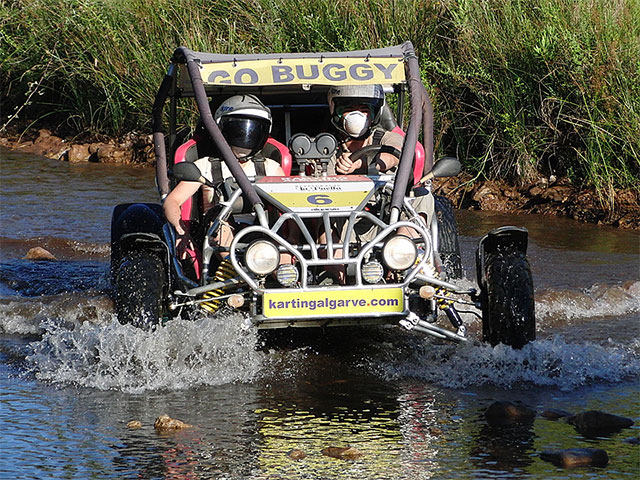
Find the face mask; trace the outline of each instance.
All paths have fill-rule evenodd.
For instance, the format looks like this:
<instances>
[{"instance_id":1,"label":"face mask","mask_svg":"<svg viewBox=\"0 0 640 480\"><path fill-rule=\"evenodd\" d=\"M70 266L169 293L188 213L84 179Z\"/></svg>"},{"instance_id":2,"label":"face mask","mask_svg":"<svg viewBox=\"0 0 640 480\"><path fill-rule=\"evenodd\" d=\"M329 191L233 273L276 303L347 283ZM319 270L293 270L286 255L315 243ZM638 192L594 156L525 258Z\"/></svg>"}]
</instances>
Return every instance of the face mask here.
<instances>
[{"instance_id":1,"label":"face mask","mask_svg":"<svg viewBox=\"0 0 640 480\"><path fill-rule=\"evenodd\" d=\"M368 131L370 124L369 114L356 110L344 114L343 121L344 131L351 137L358 138L364 135Z\"/></svg>"}]
</instances>

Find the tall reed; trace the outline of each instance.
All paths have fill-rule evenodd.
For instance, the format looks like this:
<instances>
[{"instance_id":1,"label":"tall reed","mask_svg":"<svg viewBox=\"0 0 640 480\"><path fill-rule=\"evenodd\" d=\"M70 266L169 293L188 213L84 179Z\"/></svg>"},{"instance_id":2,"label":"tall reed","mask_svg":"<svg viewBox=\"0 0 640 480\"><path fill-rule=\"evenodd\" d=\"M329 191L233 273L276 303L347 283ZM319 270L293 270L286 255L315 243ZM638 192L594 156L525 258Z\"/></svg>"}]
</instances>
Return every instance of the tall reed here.
<instances>
[{"instance_id":1,"label":"tall reed","mask_svg":"<svg viewBox=\"0 0 640 480\"><path fill-rule=\"evenodd\" d=\"M567 175L576 183L595 185L607 197L614 188L640 186L640 1L631 0L402 0L150 0L17 0L0 2L0 124L50 125L69 134L117 135L132 130L148 131L152 100L174 47L184 44L195 50L226 52L318 51L375 48L412 40L419 56L424 80L433 98L436 115L436 137L439 154L458 154L467 170L481 177L528 181L541 175Z\"/></svg>"}]
</instances>

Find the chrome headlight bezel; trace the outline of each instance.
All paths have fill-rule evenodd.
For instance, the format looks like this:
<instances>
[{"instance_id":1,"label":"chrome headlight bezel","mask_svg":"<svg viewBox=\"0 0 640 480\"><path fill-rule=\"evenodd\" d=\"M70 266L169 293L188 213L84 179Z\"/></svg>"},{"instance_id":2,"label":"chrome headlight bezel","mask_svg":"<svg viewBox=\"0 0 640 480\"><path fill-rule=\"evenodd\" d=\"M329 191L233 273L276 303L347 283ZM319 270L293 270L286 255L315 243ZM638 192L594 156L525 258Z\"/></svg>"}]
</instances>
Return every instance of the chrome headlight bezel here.
<instances>
[{"instance_id":1,"label":"chrome headlight bezel","mask_svg":"<svg viewBox=\"0 0 640 480\"><path fill-rule=\"evenodd\" d=\"M260 239L251 243L247 249L244 256L245 264L252 273L262 276L267 275L275 271L279 264L280 256L277 246L273 243L266 240Z\"/></svg>"},{"instance_id":2,"label":"chrome headlight bezel","mask_svg":"<svg viewBox=\"0 0 640 480\"><path fill-rule=\"evenodd\" d=\"M382 257L385 264L390 270L401 271L406 270L415 265L418 253L417 247L412 239L404 235L395 235L388 239L385 243L382 250Z\"/></svg>"}]
</instances>

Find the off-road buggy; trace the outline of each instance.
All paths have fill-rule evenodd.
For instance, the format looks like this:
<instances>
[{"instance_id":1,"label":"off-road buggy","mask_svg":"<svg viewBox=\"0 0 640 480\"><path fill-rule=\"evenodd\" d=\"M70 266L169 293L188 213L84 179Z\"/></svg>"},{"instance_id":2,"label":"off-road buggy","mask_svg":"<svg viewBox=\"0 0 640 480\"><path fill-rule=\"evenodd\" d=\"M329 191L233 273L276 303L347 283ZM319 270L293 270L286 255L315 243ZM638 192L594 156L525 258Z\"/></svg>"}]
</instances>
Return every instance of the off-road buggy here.
<instances>
[{"instance_id":1,"label":"off-road buggy","mask_svg":"<svg viewBox=\"0 0 640 480\"><path fill-rule=\"evenodd\" d=\"M182 218L198 245L186 261L177 257L175 228L164 219L161 204L125 204L116 206L112 217L111 270L117 316L121 322L147 327L202 308L216 316L230 310L242 311L257 329L394 324L449 340L464 341L469 337L455 305L472 305L481 311L484 341L520 347L535 338L533 284L527 257L527 230L516 227L500 227L481 238L476 254L478 290L457 285L462 270L456 226L451 205L444 197L435 196L435 214L430 225L412 208L412 197L432 195L431 180L459 173L460 165L454 157L433 162L433 113L429 96L421 81L416 54L410 42L388 48L346 52L229 55L194 52L182 46L175 51L152 108L157 187L162 201L180 180L204 181L193 160L215 154L222 158L233 177L217 187L225 200L205 213L197 193L182 206ZM326 165L338 145L329 121L327 90L334 85L383 84L387 99L381 121L384 127L406 133L397 171L384 173L371 169L363 175L326 175ZM272 110L273 128L264 151L282 164L285 177L248 178L213 120L211 106L234 94L255 94ZM195 100L204 136L178 126L179 102ZM223 221L236 225L235 239L223 253L213 240ZM344 267L346 281L332 284L324 274L330 265ZM374 145L354 154L372 163L383 147ZM339 241L332 240L331 231L338 221L344 226ZM286 232L293 221L300 233L294 243ZM281 265L278 260L281 253L289 252L295 261ZM368 241L358 236L363 226L375 234ZM398 233L403 226L418 233L412 237ZM326 243L318 242L318 230L326 232ZM163 130L163 119L168 118L168 134Z\"/></svg>"}]
</instances>

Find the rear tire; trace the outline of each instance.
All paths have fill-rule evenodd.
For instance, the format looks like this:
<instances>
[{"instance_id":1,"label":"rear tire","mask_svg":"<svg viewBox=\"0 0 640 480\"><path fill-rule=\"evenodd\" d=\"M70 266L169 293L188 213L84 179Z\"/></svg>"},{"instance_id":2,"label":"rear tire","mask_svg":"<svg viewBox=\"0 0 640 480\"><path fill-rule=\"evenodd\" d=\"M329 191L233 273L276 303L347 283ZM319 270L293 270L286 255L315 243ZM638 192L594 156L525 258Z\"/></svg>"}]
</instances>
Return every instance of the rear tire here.
<instances>
[{"instance_id":1,"label":"rear tire","mask_svg":"<svg viewBox=\"0 0 640 480\"><path fill-rule=\"evenodd\" d=\"M515 248L504 248L486 255L485 262L485 273L486 283L482 293L482 310L483 340L495 346L500 343L519 349L535 339L535 308L532 276L529 263L525 254Z\"/></svg>"},{"instance_id":2,"label":"rear tire","mask_svg":"<svg viewBox=\"0 0 640 480\"><path fill-rule=\"evenodd\" d=\"M443 265L444 271L449 279L458 279L462 278L462 263L459 244L457 224L454 215L452 202L445 197L438 195L434 195L435 214L438 224L438 252Z\"/></svg>"},{"instance_id":3,"label":"rear tire","mask_svg":"<svg viewBox=\"0 0 640 480\"><path fill-rule=\"evenodd\" d=\"M163 263L159 257L151 252L140 251L127 254L122 258L116 275L115 286L115 308L118 320L123 324L131 324L139 328L147 329L159 323L163 312L163 285L165 276Z\"/></svg>"}]
</instances>

